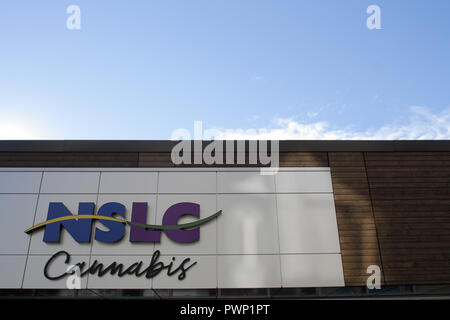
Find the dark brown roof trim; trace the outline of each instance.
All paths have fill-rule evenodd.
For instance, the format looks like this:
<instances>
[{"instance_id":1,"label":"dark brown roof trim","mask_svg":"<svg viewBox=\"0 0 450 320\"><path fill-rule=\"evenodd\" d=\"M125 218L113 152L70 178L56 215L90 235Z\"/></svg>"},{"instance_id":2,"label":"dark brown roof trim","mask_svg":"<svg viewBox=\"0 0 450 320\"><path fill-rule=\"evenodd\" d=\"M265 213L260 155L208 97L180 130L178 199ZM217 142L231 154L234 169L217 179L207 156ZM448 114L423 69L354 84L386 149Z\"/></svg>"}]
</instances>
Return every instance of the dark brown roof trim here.
<instances>
[{"instance_id":1,"label":"dark brown roof trim","mask_svg":"<svg viewBox=\"0 0 450 320\"><path fill-rule=\"evenodd\" d=\"M2 140L0 143L0 152L170 152L172 148L177 142L168 140ZM405 151L450 151L450 140L403 140L389 141L371 140L367 141L357 140L285 140L280 142L280 152L311 151L345 152L352 151L377 151L382 152ZM207 145L211 141L203 141L203 145Z\"/></svg>"}]
</instances>

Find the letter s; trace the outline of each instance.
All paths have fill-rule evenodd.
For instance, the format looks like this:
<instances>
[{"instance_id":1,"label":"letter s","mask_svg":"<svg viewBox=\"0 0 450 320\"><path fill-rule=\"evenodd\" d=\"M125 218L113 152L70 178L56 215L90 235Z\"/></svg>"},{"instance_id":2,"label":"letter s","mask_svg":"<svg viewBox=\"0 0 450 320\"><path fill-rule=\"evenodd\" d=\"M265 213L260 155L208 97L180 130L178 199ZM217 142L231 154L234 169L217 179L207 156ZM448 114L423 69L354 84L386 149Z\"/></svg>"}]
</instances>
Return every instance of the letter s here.
<instances>
[{"instance_id":1,"label":"letter s","mask_svg":"<svg viewBox=\"0 0 450 320\"><path fill-rule=\"evenodd\" d=\"M114 221L100 220L102 224L109 228L109 231L104 231L96 227L95 234L95 240L102 242L110 243L120 241L124 235L125 231L125 225L122 223ZM98 212L99 216L111 217L115 214L118 214L124 218L125 218L125 206L119 203L115 202L111 202L105 204L101 206Z\"/></svg>"}]
</instances>

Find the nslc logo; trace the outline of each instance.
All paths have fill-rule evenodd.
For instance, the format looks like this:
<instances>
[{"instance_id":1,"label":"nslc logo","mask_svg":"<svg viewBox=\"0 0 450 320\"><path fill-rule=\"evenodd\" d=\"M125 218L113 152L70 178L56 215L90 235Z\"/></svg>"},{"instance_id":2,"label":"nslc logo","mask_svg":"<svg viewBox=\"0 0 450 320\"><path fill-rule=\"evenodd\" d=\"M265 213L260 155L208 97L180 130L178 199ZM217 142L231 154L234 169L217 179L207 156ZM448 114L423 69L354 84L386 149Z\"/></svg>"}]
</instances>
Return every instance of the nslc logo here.
<instances>
[{"instance_id":1,"label":"nslc logo","mask_svg":"<svg viewBox=\"0 0 450 320\"><path fill-rule=\"evenodd\" d=\"M95 228L95 240L100 242L113 243L120 241L124 237L126 225L130 227L129 242L150 243L160 242L163 231L169 239L181 243L192 243L200 240L200 226L214 219L221 214L221 210L205 218L183 224L178 224L178 220L183 216L188 215L200 218L200 205L192 202L183 202L175 204L168 208L162 217L162 225L152 225L146 223L147 219L148 204L144 202L133 202L131 212L131 221L125 220L126 207L122 204L117 202L110 202L102 205L95 214L95 203L79 203L77 215L73 215L62 202L53 202L49 204L47 220L24 231L29 234L41 228L45 228L43 241L47 243L59 243L61 236L61 230L65 229L77 243L87 243L91 241L92 225L96 219L109 230L105 231L99 228ZM88 274L96 274L100 277L107 273L121 277L125 275L134 275L138 277L145 275L146 278L152 278L167 268L167 274L171 276L179 272L178 279L183 281L187 270L197 263L195 262L186 267L191 258L185 258L177 268L173 267L177 258L173 257L171 262L166 265L159 261L160 251L156 250L153 254L149 266L142 270L144 262L139 261L126 268L122 263L113 262L106 267L96 260L86 269L86 262L80 262L75 265L81 276ZM51 264L59 257L64 257L64 264L70 264L71 256L67 251L59 251L48 260L44 268L44 274L47 279L57 280L65 277L75 272L69 270L61 274L53 275L50 271Z\"/></svg>"},{"instance_id":2,"label":"nslc logo","mask_svg":"<svg viewBox=\"0 0 450 320\"><path fill-rule=\"evenodd\" d=\"M182 216L189 215L200 218L200 205L195 203L187 202L183 202L175 204L168 208L163 216L162 225L152 225L146 224L147 218L147 210L148 204L145 202L136 202L132 204L131 221L125 220L125 213L126 209L123 204L116 202L110 202L103 205L99 208L97 215L94 215L95 203L79 203L78 215L73 215L66 207L63 203L57 202L49 204L48 216L46 221L24 231L27 233L31 233L45 226L44 240L42 241L49 243L59 242L62 227L67 230L74 240L80 243L91 242L92 220L98 220L106 227L110 230L104 231L98 228L95 229L95 240L102 242L115 242L119 241L123 238L125 231L125 225L130 225L130 242L160 242L162 230L172 241L184 243L191 243L199 240L200 236L200 231L199 226L217 217L221 212L221 210L208 217L190 223L182 224L178 224L178 221ZM124 218L117 218L118 215Z\"/></svg>"}]
</instances>

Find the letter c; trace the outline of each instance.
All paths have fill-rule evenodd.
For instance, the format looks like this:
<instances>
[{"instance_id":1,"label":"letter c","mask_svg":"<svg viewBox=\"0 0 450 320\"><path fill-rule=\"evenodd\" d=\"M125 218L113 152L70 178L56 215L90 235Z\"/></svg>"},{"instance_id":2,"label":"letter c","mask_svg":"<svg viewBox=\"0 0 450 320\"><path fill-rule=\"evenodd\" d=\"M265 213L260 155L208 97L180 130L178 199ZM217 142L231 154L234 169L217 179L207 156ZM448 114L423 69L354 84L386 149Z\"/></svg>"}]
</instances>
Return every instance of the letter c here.
<instances>
[{"instance_id":1,"label":"letter c","mask_svg":"<svg viewBox=\"0 0 450 320\"><path fill-rule=\"evenodd\" d=\"M69 274L66 272L59 276L53 277L48 274L48 269L54 259L61 255L65 255L66 257L64 263L67 264L71 261L70 260L71 257L69 253L65 251L60 251L56 253L46 262L44 269L44 275L47 279L52 280L57 280L65 277Z\"/></svg>"},{"instance_id":2,"label":"letter c","mask_svg":"<svg viewBox=\"0 0 450 320\"><path fill-rule=\"evenodd\" d=\"M182 202L173 205L167 209L163 217L162 223L164 226L173 225L177 225L180 217L186 215L191 215L200 218L200 205L195 203L187 202ZM200 238L200 227L191 230L175 229L169 229L163 230L166 234L171 240L182 243L190 243L198 241Z\"/></svg>"}]
</instances>

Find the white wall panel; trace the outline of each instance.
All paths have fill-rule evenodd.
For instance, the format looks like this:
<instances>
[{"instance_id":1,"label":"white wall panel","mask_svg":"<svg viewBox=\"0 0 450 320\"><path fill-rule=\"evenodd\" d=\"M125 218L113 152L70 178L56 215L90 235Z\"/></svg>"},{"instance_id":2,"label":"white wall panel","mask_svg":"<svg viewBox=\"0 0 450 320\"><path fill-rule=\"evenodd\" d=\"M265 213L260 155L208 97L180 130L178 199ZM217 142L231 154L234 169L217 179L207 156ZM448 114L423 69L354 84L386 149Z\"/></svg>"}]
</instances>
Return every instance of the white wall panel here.
<instances>
[{"instance_id":1,"label":"white wall panel","mask_svg":"<svg viewBox=\"0 0 450 320\"><path fill-rule=\"evenodd\" d=\"M102 172L101 176L99 193L108 193L129 194L152 193L157 193L157 187L158 173L154 172Z\"/></svg>"},{"instance_id":2,"label":"white wall panel","mask_svg":"<svg viewBox=\"0 0 450 320\"><path fill-rule=\"evenodd\" d=\"M0 193L39 193L40 184L41 182L42 172L0 172Z\"/></svg>"},{"instance_id":3,"label":"white wall panel","mask_svg":"<svg viewBox=\"0 0 450 320\"><path fill-rule=\"evenodd\" d=\"M30 236L23 231L33 226L33 222L36 208L38 195L36 194L0 194L0 254L27 254L30 240Z\"/></svg>"},{"instance_id":4,"label":"white wall panel","mask_svg":"<svg viewBox=\"0 0 450 320\"><path fill-rule=\"evenodd\" d=\"M218 172L218 193L275 193L275 183L273 175L262 175L258 172Z\"/></svg>"},{"instance_id":5,"label":"white wall panel","mask_svg":"<svg viewBox=\"0 0 450 320\"><path fill-rule=\"evenodd\" d=\"M280 242L280 253L340 253L338 231L334 203L333 194L277 194L277 200L278 218Z\"/></svg>"},{"instance_id":6,"label":"white wall panel","mask_svg":"<svg viewBox=\"0 0 450 320\"><path fill-rule=\"evenodd\" d=\"M182 280L178 280L179 272L169 277L166 270L163 271L153 279L153 289L166 289L175 288L184 289L199 288L208 289L217 287L216 262L216 257L211 255L207 256L198 256L190 255L188 256L176 256L174 263L175 268L186 258L190 258L190 261L185 266L190 266L193 262L197 262L193 267L186 271L186 277ZM167 265L172 261L172 256L163 256L159 259Z\"/></svg>"},{"instance_id":7,"label":"white wall panel","mask_svg":"<svg viewBox=\"0 0 450 320\"><path fill-rule=\"evenodd\" d=\"M275 175L276 183L276 188L277 192L282 193L297 193L295 192L303 193L326 192L332 192L332 188L331 177L330 172L325 172L279 172Z\"/></svg>"},{"instance_id":8,"label":"white wall panel","mask_svg":"<svg viewBox=\"0 0 450 320\"><path fill-rule=\"evenodd\" d=\"M280 264L280 260L279 255L226 255L218 257L218 283L220 288L256 288L277 287L281 287Z\"/></svg>"},{"instance_id":9,"label":"white wall panel","mask_svg":"<svg viewBox=\"0 0 450 320\"><path fill-rule=\"evenodd\" d=\"M159 179L158 192L161 193L216 193L216 172L168 172L164 171L159 173Z\"/></svg>"},{"instance_id":10,"label":"white wall panel","mask_svg":"<svg viewBox=\"0 0 450 320\"><path fill-rule=\"evenodd\" d=\"M228 195L218 195L218 208L223 209L223 214L218 220L218 254L261 254L278 253L279 248L278 239L278 233L276 209L276 199L274 194L232 194Z\"/></svg>"},{"instance_id":11,"label":"white wall panel","mask_svg":"<svg viewBox=\"0 0 450 320\"><path fill-rule=\"evenodd\" d=\"M81 172L44 172L41 189L41 193L52 193L56 194L63 193L83 193L85 194L92 193L96 194L98 191L100 172Z\"/></svg>"},{"instance_id":12,"label":"white wall panel","mask_svg":"<svg viewBox=\"0 0 450 320\"><path fill-rule=\"evenodd\" d=\"M5 289L10 289L21 288L22 282L26 261L27 255L0 255L0 264L1 268L0 279L0 288Z\"/></svg>"},{"instance_id":13,"label":"white wall panel","mask_svg":"<svg viewBox=\"0 0 450 320\"><path fill-rule=\"evenodd\" d=\"M281 255L281 259L282 281L283 287L337 287L345 285L343 275L342 263L340 254L306 254L302 255Z\"/></svg>"}]
</instances>

